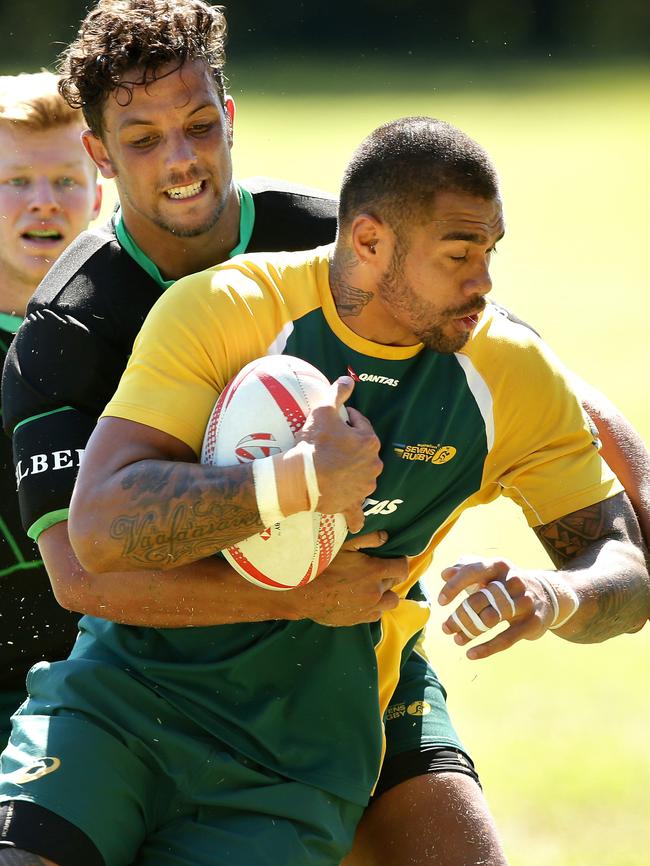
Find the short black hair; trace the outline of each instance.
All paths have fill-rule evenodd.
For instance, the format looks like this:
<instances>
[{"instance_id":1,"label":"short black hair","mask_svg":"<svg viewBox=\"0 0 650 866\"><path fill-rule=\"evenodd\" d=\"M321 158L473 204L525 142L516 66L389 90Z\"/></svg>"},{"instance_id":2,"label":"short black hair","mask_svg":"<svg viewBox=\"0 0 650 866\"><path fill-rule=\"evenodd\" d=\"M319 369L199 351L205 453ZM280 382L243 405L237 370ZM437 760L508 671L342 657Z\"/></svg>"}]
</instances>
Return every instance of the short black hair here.
<instances>
[{"instance_id":1,"label":"short black hair","mask_svg":"<svg viewBox=\"0 0 650 866\"><path fill-rule=\"evenodd\" d=\"M379 127L362 142L353 155L344 173L339 202L339 225L344 226L358 214L366 212L386 220L398 235L402 226L425 221L432 208L436 194L442 191L461 192L485 199L493 199L499 196L498 176L490 158L483 148L459 129L441 120L423 116L399 118Z\"/></svg>"}]
</instances>

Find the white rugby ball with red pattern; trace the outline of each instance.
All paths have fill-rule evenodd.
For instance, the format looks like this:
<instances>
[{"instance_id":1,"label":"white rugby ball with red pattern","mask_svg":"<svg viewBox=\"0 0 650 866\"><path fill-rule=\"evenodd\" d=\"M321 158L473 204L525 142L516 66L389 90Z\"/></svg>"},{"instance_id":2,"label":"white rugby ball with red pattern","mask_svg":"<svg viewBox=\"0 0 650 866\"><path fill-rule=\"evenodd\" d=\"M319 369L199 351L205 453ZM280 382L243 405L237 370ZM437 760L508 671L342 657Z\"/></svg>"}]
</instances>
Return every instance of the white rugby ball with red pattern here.
<instances>
[{"instance_id":1,"label":"white rugby ball with red pattern","mask_svg":"<svg viewBox=\"0 0 650 866\"><path fill-rule=\"evenodd\" d=\"M301 429L309 412L323 402L330 385L326 377L306 361L287 355L270 355L251 362L238 373L220 395L207 425L200 462L221 466L241 464L283 452L294 446L296 433ZM256 585L273 590L287 590L309 583L329 565L346 538L348 528L342 514L323 514L316 512L303 512L291 516L221 552L237 572Z\"/></svg>"}]
</instances>

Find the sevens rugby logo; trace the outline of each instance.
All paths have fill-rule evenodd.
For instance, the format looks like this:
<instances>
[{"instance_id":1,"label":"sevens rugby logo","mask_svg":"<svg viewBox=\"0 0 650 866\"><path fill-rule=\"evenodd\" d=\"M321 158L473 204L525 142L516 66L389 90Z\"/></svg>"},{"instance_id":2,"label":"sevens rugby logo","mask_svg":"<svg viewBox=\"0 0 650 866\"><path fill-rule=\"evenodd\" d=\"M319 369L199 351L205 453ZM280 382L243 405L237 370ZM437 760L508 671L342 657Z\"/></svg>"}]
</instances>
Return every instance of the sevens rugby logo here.
<instances>
[{"instance_id":1,"label":"sevens rugby logo","mask_svg":"<svg viewBox=\"0 0 650 866\"><path fill-rule=\"evenodd\" d=\"M277 446L276 441L272 434L261 432L259 433L254 433L244 436L237 444L235 451L236 458L240 464L249 463L256 459L272 456L281 452L281 448Z\"/></svg>"},{"instance_id":2,"label":"sevens rugby logo","mask_svg":"<svg viewBox=\"0 0 650 866\"><path fill-rule=\"evenodd\" d=\"M430 463L438 465L446 463L453 459L457 452L455 446L439 444L427 444L421 443L410 445L394 443L394 452L397 457L403 460Z\"/></svg>"},{"instance_id":3,"label":"sevens rugby logo","mask_svg":"<svg viewBox=\"0 0 650 866\"><path fill-rule=\"evenodd\" d=\"M4 780L17 785L32 782L58 770L61 765L61 760L57 757L43 757L26 766L4 776Z\"/></svg>"}]
</instances>

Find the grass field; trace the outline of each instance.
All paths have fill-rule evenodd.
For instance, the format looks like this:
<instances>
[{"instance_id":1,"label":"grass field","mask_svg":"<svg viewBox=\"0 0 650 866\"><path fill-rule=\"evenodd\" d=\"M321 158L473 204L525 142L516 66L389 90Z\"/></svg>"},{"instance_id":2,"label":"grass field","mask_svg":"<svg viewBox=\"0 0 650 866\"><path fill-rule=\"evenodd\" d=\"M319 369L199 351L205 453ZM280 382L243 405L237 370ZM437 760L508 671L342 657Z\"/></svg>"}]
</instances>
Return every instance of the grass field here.
<instances>
[{"instance_id":1,"label":"grass field","mask_svg":"<svg viewBox=\"0 0 650 866\"><path fill-rule=\"evenodd\" d=\"M493 155L502 177L508 231L494 262L495 297L532 323L573 369L601 388L615 401L650 442L650 353L646 331L650 309L647 256L650 132L650 66L572 68L550 62L506 68L429 68L420 61L334 61L329 68L309 65L302 57L294 63L276 61L231 68L231 87L238 105L234 162L238 175L269 174L335 190L348 155L365 134L381 122L406 114L431 114L454 122L482 142ZM434 662L448 687L453 715L479 766L513 866L648 866L647 833L650 822L647 788L650 783L650 689L646 688L650 659L650 629L595 647L575 647L550 636L537 643L521 645L497 658L473 664L439 632L437 614L428 643ZM505 502L479 510L463 519L439 550L428 584L435 589L439 570L462 553L499 553L527 566L548 561L515 509Z\"/></svg>"}]
</instances>

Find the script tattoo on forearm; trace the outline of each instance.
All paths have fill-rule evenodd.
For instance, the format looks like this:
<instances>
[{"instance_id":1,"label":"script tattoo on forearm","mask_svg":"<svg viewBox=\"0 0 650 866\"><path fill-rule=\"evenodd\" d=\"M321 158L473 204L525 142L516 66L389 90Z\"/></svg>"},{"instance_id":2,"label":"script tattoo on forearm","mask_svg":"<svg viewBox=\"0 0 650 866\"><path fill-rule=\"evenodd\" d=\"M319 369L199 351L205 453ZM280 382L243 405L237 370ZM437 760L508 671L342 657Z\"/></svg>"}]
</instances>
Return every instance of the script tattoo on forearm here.
<instances>
[{"instance_id":1,"label":"script tattoo on forearm","mask_svg":"<svg viewBox=\"0 0 650 866\"><path fill-rule=\"evenodd\" d=\"M605 535L604 530L606 523L606 511L604 501L570 514L548 524L534 528L536 533L542 544L557 568L561 568L570 560L581 554L596 541Z\"/></svg>"},{"instance_id":2,"label":"script tattoo on forearm","mask_svg":"<svg viewBox=\"0 0 650 866\"><path fill-rule=\"evenodd\" d=\"M157 461L146 461L137 468L126 474L121 485L123 489L131 491L133 508L115 518L110 525L110 535L114 539L122 542L122 555L132 562L156 567L187 563L210 555L261 529L258 511L252 498L244 495L241 477L234 478L222 469L219 476L208 480L209 485L198 481L192 464L183 465L175 464L166 465Z\"/></svg>"}]
</instances>

